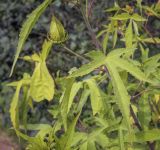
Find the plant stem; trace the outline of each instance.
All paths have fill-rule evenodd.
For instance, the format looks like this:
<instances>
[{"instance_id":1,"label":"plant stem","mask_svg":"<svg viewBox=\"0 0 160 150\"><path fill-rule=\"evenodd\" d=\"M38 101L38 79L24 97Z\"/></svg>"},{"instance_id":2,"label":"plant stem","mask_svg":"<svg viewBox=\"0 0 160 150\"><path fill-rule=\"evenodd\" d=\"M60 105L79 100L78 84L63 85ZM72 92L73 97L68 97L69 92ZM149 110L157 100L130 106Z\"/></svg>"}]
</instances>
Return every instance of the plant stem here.
<instances>
[{"instance_id":1,"label":"plant stem","mask_svg":"<svg viewBox=\"0 0 160 150\"><path fill-rule=\"evenodd\" d=\"M90 34L94 44L98 50L99 49L101 48L101 44L100 43L96 37L95 33L92 31L92 28L90 24L88 19L85 14L82 7L82 3L81 2L80 9L81 13L85 22L87 28Z\"/></svg>"},{"instance_id":2,"label":"plant stem","mask_svg":"<svg viewBox=\"0 0 160 150\"><path fill-rule=\"evenodd\" d=\"M75 52L69 48L67 47L63 44L62 44L64 49L70 53L78 57L78 58L83 59L83 60L88 62L89 60L83 56L82 56L79 54Z\"/></svg>"}]
</instances>

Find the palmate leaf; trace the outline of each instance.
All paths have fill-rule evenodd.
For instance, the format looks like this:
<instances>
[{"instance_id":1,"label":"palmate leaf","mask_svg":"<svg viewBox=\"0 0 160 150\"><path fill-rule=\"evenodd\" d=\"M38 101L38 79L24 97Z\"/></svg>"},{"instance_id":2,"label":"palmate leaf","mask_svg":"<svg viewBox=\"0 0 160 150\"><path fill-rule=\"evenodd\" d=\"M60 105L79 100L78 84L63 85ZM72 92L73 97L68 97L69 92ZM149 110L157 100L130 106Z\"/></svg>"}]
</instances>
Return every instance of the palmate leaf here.
<instances>
[{"instance_id":1,"label":"palmate leaf","mask_svg":"<svg viewBox=\"0 0 160 150\"><path fill-rule=\"evenodd\" d=\"M67 77L70 78L77 77L86 75L93 71L95 69L101 66L102 65L104 65L108 59L108 58L112 59L112 58L114 59L115 57L119 57L125 53L129 53L128 52L130 53L132 51L133 53L134 49L130 48L131 49L122 48L118 48L120 49L116 49L110 52L107 57L102 53L97 51L96 53L96 51L92 51L92 54L91 52L86 55L93 59L94 60L89 63L84 65L77 70L75 71L70 75Z\"/></svg>"},{"instance_id":2,"label":"palmate leaf","mask_svg":"<svg viewBox=\"0 0 160 150\"><path fill-rule=\"evenodd\" d=\"M130 131L131 131L130 120L129 118L130 114L130 107L129 109L130 102L130 98L127 92L126 87L125 87L123 82L117 70L115 65L110 62L107 62L107 67L109 71L112 81L113 86L116 96L117 102L121 111L127 126L129 130Z\"/></svg>"},{"instance_id":3,"label":"palmate leaf","mask_svg":"<svg viewBox=\"0 0 160 150\"><path fill-rule=\"evenodd\" d=\"M129 106L130 102L130 98L128 94L127 90L120 76L118 71L118 67L119 67L124 70L125 70L131 74L138 79L142 81L148 81L146 77L142 71L135 65L133 61L129 61L123 58L120 58L120 56L129 52L129 53L134 51L134 49L125 49L121 48L123 49L118 49L114 50L107 55L106 57L104 56L100 59L98 55L97 57L98 59L95 58L95 54L94 56L94 60L90 63L81 67L80 69L71 74L71 77L76 77L84 75L89 73L95 69L96 68L104 64L106 64L107 67L112 80L111 79L117 99L117 104L118 104L123 116L129 130L131 131L130 122L129 115L130 117L130 110ZM89 70L84 70L87 69Z\"/></svg>"},{"instance_id":4,"label":"palmate leaf","mask_svg":"<svg viewBox=\"0 0 160 150\"><path fill-rule=\"evenodd\" d=\"M10 115L13 126L16 129L18 129L19 125L19 114L18 116L19 108L19 94L22 87L23 86L24 86L23 89L23 95L24 93L23 101L21 105L22 113L22 117L21 115L23 123L25 123L26 117L27 119L25 112L26 112L27 102L29 96L29 92L28 88L30 84L30 75L26 73L24 73L23 77L24 78L19 81L14 82L7 84L7 86L11 86L16 87L16 91L13 97L10 107Z\"/></svg>"},{"instance_id":5,"label":"palmate leaf","mask_svg":"<svg viewBox=\"0 0 160 150\"><path fill-rule=\"evenodd\" d=\"M25 43L25 42L29 35L33 27L41 15L45 10L47 7L52 1L53 0L46 0L40 5L28 16L21 29L20 35L19 36L19 40L17 49L14 60L11 71L10 76L12 75L15 65L18 59L20 53Z\"/></svg>"},{"instance_id":6,"label":"palmate leaf","mask_svg":"<svg viewBox=\"0 0 160 150\"><path fill-rule=\"evenodd\" d=\"M54 93L54 87L55 87L53 79L49 73L48 69L47 68L46 63L42 61L42 62L37 63L36 66L36 67L32 76L31 81L30 94L34 101L39 102L45 99L47 99L49 101L53 99Z\"/></svg>"}]
</instances>

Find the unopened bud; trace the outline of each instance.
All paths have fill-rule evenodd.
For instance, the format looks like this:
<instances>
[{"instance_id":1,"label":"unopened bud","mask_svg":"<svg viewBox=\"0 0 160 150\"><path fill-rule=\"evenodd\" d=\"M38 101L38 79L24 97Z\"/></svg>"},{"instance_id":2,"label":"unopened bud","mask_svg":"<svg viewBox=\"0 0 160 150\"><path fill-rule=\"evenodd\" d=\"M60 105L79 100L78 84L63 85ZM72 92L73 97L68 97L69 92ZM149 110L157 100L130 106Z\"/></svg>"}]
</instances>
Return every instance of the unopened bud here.
<instances>
[{"instance_id":1,"label":"unopened bud","mask_svg":"<svg viewBox=\"0 0 160 150\"><path fill-rule=\"evenodd\" d=\"M67 35L63 26L59 20L55 17L53 15L50 27L49 39L54 43L61 43L67 40Z\"/></svg>"}]
</instances>

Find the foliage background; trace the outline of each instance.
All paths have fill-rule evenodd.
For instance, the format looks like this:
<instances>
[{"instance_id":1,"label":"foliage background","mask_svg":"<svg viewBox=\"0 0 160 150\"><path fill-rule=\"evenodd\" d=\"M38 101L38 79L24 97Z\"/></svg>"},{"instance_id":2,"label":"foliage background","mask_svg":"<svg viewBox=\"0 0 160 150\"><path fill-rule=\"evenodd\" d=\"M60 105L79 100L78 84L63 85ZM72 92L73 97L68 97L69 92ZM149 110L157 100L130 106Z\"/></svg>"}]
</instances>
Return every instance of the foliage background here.
<instances>
[{"instance_id":1,"label":"foliage background","mask_svg":"<svg viewBox=\"0 0 160 150\"><path fill-rule=\"evenodd\" d=\"M24 70L27 72L33 71L29 68L32 68L30 64L26 63L24 65L24 61L19 60L16 66L15 71L12 77L13 78L9 78L10 71L17 44L19 31L22 24L26 17L26 15L39 5L43 0L36 1L34 0L0 0L0 63L1 61L0 70L0 127L5 128L11 127L9 116L9 106L11 98L13 94L13 89L4 85L8 82L22 77L22 73ZM57 0L45 13L40 19L34 28L31 34L28 39L23 52L21 56L28 54L31 54L34 50L38 51L40 48L46 34L49 29L49 25L51 18L53 14L57 16L63 23L65 27L69 34L69 40L65 44L71 49L75 52L82 55L88 51L94 49L94 44L87 29L79 10L76 9L73 4L69 4L64 1ZM64 75L69 71L69 69L75 66L77 67L86 62L70 53L69 53L64 49L60 46L56 46L52 51L47 63L48 63L48 68L54 77L60 69L60 73ZM91 15L90 20L93 30L96 34L102 27L102 25L107 23L108 14L104 12L104 9L112 6L115 1L107 0L95 0L93 6ZM29 122L35 123L40 121L41 122L50 122L50 117L46 110L50 104L47 102L42 102L35 107L34 111L27 113L30 117ZM147 28L153 36L159 36L160 30L160 23L157 18L151 17L148 22ZM134 6L134 0L118 0L118 2L121 7L127 4ZM150 55L152 55L159 52L160 45L151 45L152 51L150 51ZM158 2L155 0L143 0L143 3L149 6L155 2Z\"/></svg>"}]
</instances>

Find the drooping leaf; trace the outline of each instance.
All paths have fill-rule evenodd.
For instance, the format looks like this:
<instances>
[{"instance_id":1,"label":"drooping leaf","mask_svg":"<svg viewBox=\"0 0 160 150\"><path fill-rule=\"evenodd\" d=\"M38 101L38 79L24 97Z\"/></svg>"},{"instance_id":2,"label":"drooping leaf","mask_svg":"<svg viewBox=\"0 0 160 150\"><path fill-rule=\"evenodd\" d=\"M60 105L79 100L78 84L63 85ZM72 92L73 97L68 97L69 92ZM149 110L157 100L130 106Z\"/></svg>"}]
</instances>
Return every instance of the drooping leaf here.
<instances>
[{"instance_id":1,"label":"drooping leaf","mask_svg":"<svg viewBox=\"0 0 160 150\"><path fill-rule=\"evenodd\" d=\"M19 117L22 117L22 122L25 128L25 132L27 129L27 118L28 112L27 114L28 109L28 105L30 98L30 93L29 86L27 87L28 86L24 86L23 89L23 100L21 104L21 108L20 106L22 113L19 115L23 115Z\"/></svg>"},{"instance_id":2,"label":"drooping leaf","mask_svg":"<svg viewBox=\"0 0 160 150\"><path fill-rule=\"evenodd\" d=\"M9 112L10 112L11 121L13 125L14 128L17 129L19 128L19 116L18 112L19 108L18 109L19 105L18 107L19 95L22 84L22 82L20 81L17 86L16 91L14 95L11 103Z\"/></svg>"},{"instance_id":3,"label":"drooping leaf","mask_svg":"<svg viewBox=\"0 0 160 150\"><path fill-rule=\"evenodd\" d=\"M19 40L17 49L14 60L11 71L10 76L12 75L15 65L18 59L20 53L25 43L25 42L29 35L33 27L41 15L45 10L47 7L52 1L53 0L46 0L40 5L28 16L21 29L20 35L19 36Z\"/></svg>"},{"instance_id":4,"label":"drooping leaf","mask_svg":"<svg viewBox=\"0 0 160 150\"><path fill-rule=\"evenodd\" d=\"M52 75L50 75L45 62L41 62L36 64L36 67L32 76L31 83L30 94L34 101L39 102L45 99L49 101L53 99L54 93L54 86L55 88L54 82L51 76Z\"/></svg>"}]
</instances>

